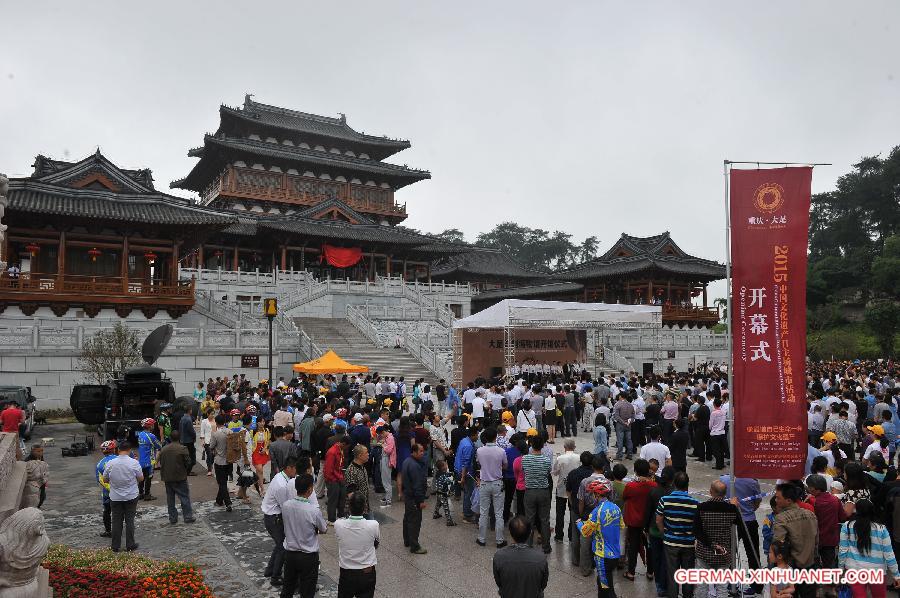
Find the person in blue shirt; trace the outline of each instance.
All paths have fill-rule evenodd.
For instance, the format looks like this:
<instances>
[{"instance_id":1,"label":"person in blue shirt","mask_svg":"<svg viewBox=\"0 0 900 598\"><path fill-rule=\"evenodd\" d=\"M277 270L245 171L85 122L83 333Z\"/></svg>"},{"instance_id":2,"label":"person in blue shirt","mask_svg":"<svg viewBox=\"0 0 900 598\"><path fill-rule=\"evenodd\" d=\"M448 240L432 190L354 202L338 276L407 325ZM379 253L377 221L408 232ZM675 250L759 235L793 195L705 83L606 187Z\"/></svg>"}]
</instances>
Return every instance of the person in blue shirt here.
<instances>
[{"instance_id":1,"label":"person in blue shirt","mask_svg":"<svg viewBox=\"0 0 900 598\"><path fill-rule=\"evenodd\" d=\"M111 537L111 505L109 491L110 487L109 483L104 481L103 474L106 466L108 462L116 458L117 454L117 444L115 440L110 440L102 443L101 447L104 457L97 464L95 470L95 475L98 483L101 487L101 500L103 508L103 519L104 531L99 534L102 537Z\"/></svg>"},{"instance_id":2,"label":"person in blue shirt","mask_svg":"<svg viewBox=\"0 0 900 598\"><path fill-rule=\"evenodd\" d=\"M452 413L454 409L459 407L460 401L460 397L457 391L455 383L452 383L449 388L447 402L447 407L448 411Z\"/></svg>"},{"instance_id":3,"label":"person in blue shirt","mask_svg":"<svg viewBox=\"0 0 900 598\"><path fill-rule=\"evenodd\" d=\"M475 486L473 464L474 466L475 442L478 436L478 428L474 426L468 429L466 437L461 440L455 457L454 466L458 481L463 487L463 519L468 522L473 522L475 514L472 508L471 497Z\"/></svg>"},{"instance_id":4,"label":"person in blue shirt","mask_svg":"<svg viewBox=\"0 0 900 598\"><path fill-rule=\"evenodd\" d=\"M143 471L144 480L139 487L139 498L148 501L155 500L151 493L151 481L156 459L156 454L161 448L160 442L152 430L156 427L157 423L153 418L146 418L141 421L143 430L137 434L138 445L139 463Z\"/></svg>"},{"instance_id":5,"label":"person in blue shirt","mask_svg":"<svg viewBox=\"0 0 900 598\"><path fill-rule=\"evenodd\" d=\"M591 539L597 574L598 598L615 598L614 573L622 554L621 545L622 511L614 502L607 500L612 491L612 484L604 476L588 483L585 490L596 497L597 505L586 519L578 522L582 536Z\"/></svg>"}]
</instances>

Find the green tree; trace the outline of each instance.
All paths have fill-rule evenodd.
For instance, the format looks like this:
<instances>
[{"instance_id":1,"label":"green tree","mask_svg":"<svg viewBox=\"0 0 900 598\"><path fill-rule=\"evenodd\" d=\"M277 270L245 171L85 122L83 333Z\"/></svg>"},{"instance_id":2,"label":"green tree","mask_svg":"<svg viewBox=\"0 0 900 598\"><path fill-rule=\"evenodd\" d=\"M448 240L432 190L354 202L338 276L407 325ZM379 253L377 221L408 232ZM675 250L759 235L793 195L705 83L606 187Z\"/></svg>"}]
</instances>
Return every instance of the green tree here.
<instances>
[{"instance_id":1,"label":"green tree","mask_svg":"<svg viewBox=\"0 0 900 598\"><path fill-rule=\"evenodd\" d=\"M895 234L885 240L882 254L874 259L871 267L873 288L877 291L883 293L889 297L900 297L900 235Z\"/></svg>"},{"instance_id":2,"label":"green tree","mask_svg":"<svg viewBox=\"0 0 900 598\"><path fill-rule=\"evenodd\" d=\"M853 170L839 178L833 191L817 194L812 197L810 221L810 255L808 285L808 300L811 306L821 305L839 299L860 303L866 302L872 289L874 260L883 254L887 240L900 232L900 145L893 148L887 157L871 156L863 158L853 166ZM891 272L891 267L882 263L881 267Z\"/></svg>"},{"instance_id":3,"label":"green tree","mask_svg":"<svg viewBox=\"0 0 900 598\"><path fill-rule=\"evenodd\" d=\"M440 233L433 234L432 236L436 237L449 242L458 243L464 243L465 241L463 232L455 228L450 228L452 229L447 229Z\"/></svg>"},{"instance_id":4,"label":"green tree","mask_svg":"<svg viewBox=\"0 0 900 598\"><path fill-rule=\"evenodd\" d=\"M578 258L580 262L585 262L596 259L599 247L599 239L595 236L588 236L581 244L578 249Z\"/></svg>"},{"instance_id":5,"label":"green tree","mask_svg":"<svg viewBox=\"0 0 900 598\"><path fill-rule=\"evenodd\" d=\"M894 338L900 326L900 306L889 300L881 301L873 302L866 307L865 314L865 322L871 330L885 358L894 357Z\"/></svg>"},{"instance_id":6,"label":"green tree","mask_svg":"<svg viewBox=\"0 0 900 598\"><path fill-rule=\"evenodd\" d=\"M130 368L134 367L142 362L140 346L136 332L117 322L112 329L103 329L93 336L84 341L80 358L80 369L97 383L102 384L106 382L117 373L121 373Z\"/></svg>"}]
</instances>

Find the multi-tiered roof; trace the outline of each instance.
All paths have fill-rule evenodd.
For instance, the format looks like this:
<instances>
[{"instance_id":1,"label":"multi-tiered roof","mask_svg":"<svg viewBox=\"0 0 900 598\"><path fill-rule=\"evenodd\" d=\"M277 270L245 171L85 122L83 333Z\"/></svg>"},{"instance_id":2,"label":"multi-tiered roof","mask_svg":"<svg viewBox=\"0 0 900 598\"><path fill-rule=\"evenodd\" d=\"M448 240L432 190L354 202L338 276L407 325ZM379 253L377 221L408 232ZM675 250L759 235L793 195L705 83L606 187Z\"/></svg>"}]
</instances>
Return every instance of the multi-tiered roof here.
<instances>
[{"instance_id":1,"label":"multi-tiered roof","mask_svg":"<svg viewBox=\"0 0 900 598\"><path fill-rule=\"evenodd\" d=\"M199 192L203 202L229 208L263 207L265 212L278 205L278 213L290 213L294 206L309 207L328 200L339 200L358 212L373 216L379 222L394 224L406 218L405 206L394 203L393 192L417 181L430 178L429 172L383 161L410 146L409 141L361 133L348 126L345 115L335 118L287 109L253 101L248 94L242 108L220 106L220 123L216 133L205 135L203 146L189 150L188 155L201 159L186 177L173 182L170 186Z\"/></svg>"}]
</instances>

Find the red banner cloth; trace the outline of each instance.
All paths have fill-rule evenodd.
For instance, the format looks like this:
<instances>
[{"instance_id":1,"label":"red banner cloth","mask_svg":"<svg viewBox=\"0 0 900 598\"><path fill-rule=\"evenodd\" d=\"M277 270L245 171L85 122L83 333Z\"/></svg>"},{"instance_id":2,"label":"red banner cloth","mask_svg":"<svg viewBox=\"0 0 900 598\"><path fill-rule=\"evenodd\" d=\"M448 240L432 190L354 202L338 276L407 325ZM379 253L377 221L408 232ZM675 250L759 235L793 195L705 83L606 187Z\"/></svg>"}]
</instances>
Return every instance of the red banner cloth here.
<instances>
[{"instance_id":1,"label":"red banner cloth","mask_svg":"<svg viewBox=\"0 0 900 598\"><path fill-rule=\"evenodd\" d=\"M735 476L770 479L799 479L803 477L807 451L806 388L805 384L807 251L812 167L794 167L776 169L732 170L730 193L732 284L733 370L731 377L734 417L734 444L732 448Z\"/></svg>"},{"instance_id":2,"label":"red banner cloth","mask_svg":"<svg viewBox=\"0 0 900 598\"><path fill-rule=\"evenodd\" d=\"M355 265L362 259L362 252L361 248L345 248L333 246L323 243L322 252L326 262L332 266L339 268L347 268Z\"/></svg>"}]
</instances>

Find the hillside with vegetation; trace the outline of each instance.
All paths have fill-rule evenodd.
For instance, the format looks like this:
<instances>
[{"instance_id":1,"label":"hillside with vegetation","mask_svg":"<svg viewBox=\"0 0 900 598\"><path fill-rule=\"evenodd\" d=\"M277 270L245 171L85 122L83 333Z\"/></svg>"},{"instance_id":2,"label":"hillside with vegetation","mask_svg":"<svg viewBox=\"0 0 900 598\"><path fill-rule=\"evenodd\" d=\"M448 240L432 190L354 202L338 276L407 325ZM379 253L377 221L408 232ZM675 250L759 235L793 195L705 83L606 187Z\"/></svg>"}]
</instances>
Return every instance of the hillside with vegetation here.
<instances>
[{"instance_id":1,"label":"hillside with vegetation","mask_svg":"<svg viewBox=\"0 0 900 598\"><path fill-rule=\"evenodd\" d=\"M896 356L900 343L900 226L900 146L896 146L887 157L874 156L862 158L850 172L840 177L834 190L813 195L810 219L810 246L807 291L808 315L808 352L813 359L887 358Z\"/></svg>"}]
</instances>

